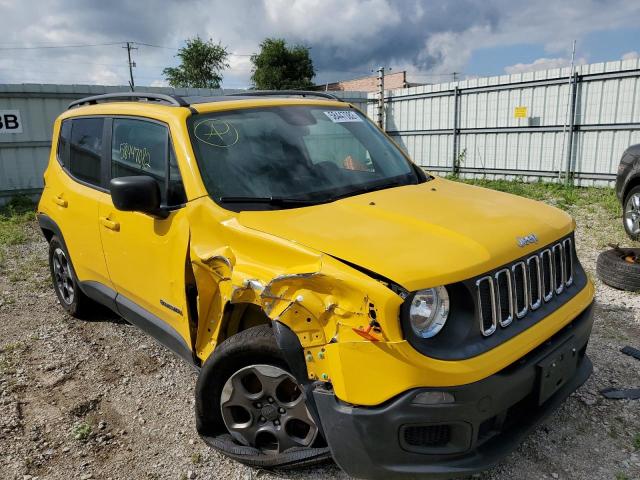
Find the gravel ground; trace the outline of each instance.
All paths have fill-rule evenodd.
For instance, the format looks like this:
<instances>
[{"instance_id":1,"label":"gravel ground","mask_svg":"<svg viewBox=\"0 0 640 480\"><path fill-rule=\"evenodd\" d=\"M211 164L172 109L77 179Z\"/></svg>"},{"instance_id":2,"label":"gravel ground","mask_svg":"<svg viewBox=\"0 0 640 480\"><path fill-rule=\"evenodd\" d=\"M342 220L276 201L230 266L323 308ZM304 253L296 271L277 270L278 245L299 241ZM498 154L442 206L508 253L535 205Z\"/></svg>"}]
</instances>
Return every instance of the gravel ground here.
<instances>
[{"instance_id":1,"label":"gravel ground","mask_svg":"<svg viewBox=\"0 0 640 480\"><path fill-rule=\"evenodd\" d=\"M332 464L316 469L275 474L250 469L221 456L204 445L195 432L193 409L194 372L167 350L112 314L100 311L88 322L68 317L58 305L49 280L46 245L33 222L26 224L27 242L3 247L4 263L0 254L0 479L161 479L212 478L249 479L348 478ZM497 467L479 476L488 479L640 479L640 400L606 400L597 392L604 387L640 387L640 362L618 352L625 344L640 347L640 295L612 290L598 281L594 331L587 351L596 366L593 376L543 425ZM596 255L612 240L626 243L619 221L595 206L574 212L578 226L577 246L585 268L594 278Z\"/></svg>"}]
</instances>

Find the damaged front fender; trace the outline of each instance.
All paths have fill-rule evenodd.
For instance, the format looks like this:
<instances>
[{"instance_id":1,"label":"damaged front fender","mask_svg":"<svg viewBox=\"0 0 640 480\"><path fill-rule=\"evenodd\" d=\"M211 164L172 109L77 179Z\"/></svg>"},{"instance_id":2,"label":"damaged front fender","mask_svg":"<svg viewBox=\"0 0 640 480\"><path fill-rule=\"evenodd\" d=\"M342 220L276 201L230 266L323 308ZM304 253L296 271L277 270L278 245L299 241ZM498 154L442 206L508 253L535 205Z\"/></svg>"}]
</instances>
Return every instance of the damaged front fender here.
<instances>
[{"instance_id":1,"label":"damaged front fender","mask_svg":"<svg viewBox=\"0 0 640 480\"><path fill-rule=\"evenodd\" d=\"M228 305L251 304L258 306L269 320L280 322L290 328L297 336L304 351L310 379L330 380L332 374L323 366L327 364L325 346L330 343L345 342L393 341L401 339L398 313L402 299L380 282L333 258L279 238L241 226L233 218L219 223L223 228L219 235L212 235L209 231L194 229L191 239L190 259L198 292L198 330L196 344L197 356L204 362L221 339ZM369 338L358 333L375 324L376 327Z\"/></svg>"}]
</instances>

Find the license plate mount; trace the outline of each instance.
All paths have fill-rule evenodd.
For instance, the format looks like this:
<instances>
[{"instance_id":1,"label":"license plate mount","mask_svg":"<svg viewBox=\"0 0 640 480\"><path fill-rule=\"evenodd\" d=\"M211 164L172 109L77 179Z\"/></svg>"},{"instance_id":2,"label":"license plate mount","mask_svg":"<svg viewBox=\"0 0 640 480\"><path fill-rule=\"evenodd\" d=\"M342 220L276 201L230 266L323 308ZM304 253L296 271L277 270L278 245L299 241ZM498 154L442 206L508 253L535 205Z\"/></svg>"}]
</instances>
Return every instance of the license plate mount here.
<instances>
[{"instance_id":1,"label":"license plate mount","mask_svg":"<svg viewBox=\"0 0 640 480\"><path fill-rule=\"evenodd\" d=\"M573 377L577 367L578 359L578 353L573 336L564 342L545 357L538 365L539 375L538 404L541 405L561 388Z\"/></svg>"}]
</instances>

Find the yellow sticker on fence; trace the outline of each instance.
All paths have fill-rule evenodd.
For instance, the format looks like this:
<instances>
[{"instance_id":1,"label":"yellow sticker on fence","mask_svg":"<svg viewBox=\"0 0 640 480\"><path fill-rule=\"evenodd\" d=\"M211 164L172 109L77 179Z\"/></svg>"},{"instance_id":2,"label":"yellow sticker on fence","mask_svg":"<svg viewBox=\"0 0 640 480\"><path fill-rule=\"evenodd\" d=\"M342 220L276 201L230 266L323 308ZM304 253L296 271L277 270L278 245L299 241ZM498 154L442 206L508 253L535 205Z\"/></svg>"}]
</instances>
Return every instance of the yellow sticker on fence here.
<instances>
[{"instance_id":1,"label":"yellow sticker on fence","mask_svg":"<svg viewBox=\"0 0 640 480\"><path fill-rule=\"evenodd\" d=\"M526 106L519 106L514 108L514 118L527 118L528 116L528 110Z\"/></svg>"}]
</instances>

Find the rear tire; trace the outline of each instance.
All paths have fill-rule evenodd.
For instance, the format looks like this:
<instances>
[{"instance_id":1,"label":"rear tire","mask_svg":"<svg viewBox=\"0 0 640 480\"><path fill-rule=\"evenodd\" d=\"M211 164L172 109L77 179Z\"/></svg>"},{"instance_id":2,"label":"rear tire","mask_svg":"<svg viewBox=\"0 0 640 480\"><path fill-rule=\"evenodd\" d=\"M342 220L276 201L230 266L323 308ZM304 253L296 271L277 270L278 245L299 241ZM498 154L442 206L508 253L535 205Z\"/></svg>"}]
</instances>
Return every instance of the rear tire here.
<instances>
[{"instance_id":1,"label":"rear tire","mask_svg":"<svg viewBox=\"0 0 640 480\"><path fill-rule=\"evenodd\" d=\"M66 249L57 236L53 236L49 243L49 263L53 286L59 302L66 312L75 317L80 318L84 317L94 303L91 299L86 296L79 288L78 281L69 255Z\"/></svg>"},{"instance_id":2,"label":"rear tire","mask_svg":"<svg viewBox=\"0 0 640 480\"><path fill-rule=\"evenodd\" d=\"M632 240L636 241L640 240L640 185L631 188L624 200L623 207L623 225L627 234Z\"/></svg>"},{"instance_id":3,"label":"rear tire","mask_svg":"<svg viewBox=\"0 0 640 480\"><path fill-rule=\"evenodd\" d=\"M597 262L597 275L604 283L618 289L630 291L640 291L640 264L627 262L622 256L620 252L614 249L602 252L598 257ZM623 249L621 250L633 252L636 256L640 256L640 248L634 249Z\"/></svg>"}]
</instances>

